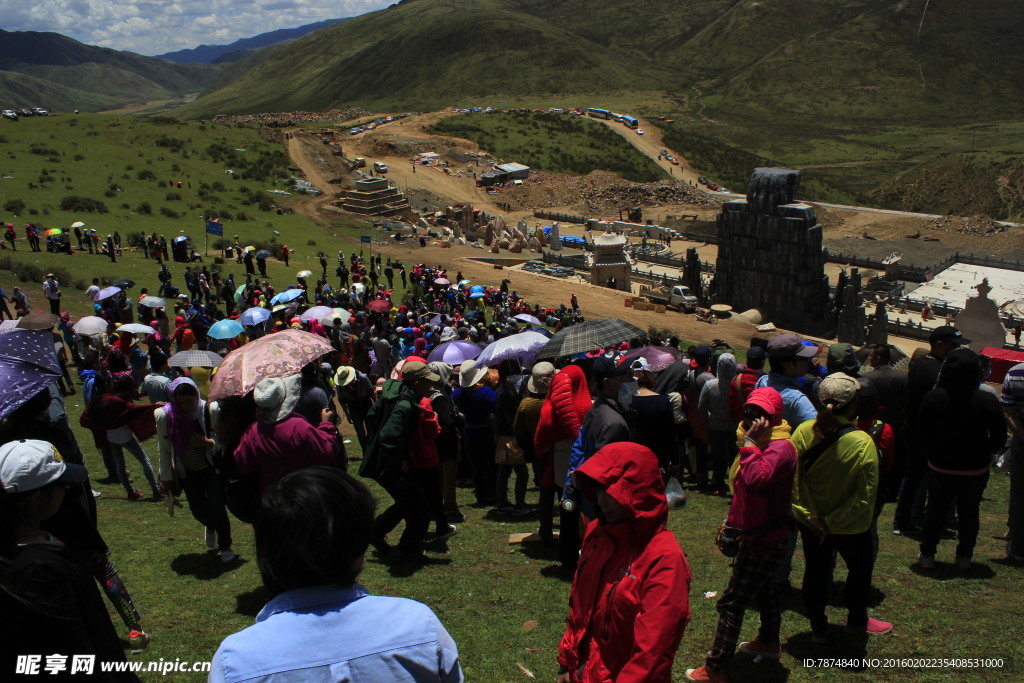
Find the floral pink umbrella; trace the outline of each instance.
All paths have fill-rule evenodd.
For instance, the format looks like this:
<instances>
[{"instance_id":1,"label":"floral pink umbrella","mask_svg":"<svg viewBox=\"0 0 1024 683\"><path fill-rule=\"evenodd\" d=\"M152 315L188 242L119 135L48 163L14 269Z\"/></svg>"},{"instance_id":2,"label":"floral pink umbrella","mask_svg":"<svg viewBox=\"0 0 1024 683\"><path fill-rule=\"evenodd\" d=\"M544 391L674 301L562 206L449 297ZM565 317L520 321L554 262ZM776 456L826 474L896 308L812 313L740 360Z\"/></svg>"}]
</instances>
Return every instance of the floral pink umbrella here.
<instances>
[{"instance_id":1,"label":"floral pink umbrella","mask_svg":"<svg viewBox=\"0 0 1024 683\"><path fill-rule=\"evenodd\" d=\"M333 351L331 344L322 337L295 328L267 335L238 348L226 356L213 377L210 393L211 401L231 396L242 396L254 389L261 380L272 377L286 377L297 373L307 364Z\"/></svg>"}]
</instances>

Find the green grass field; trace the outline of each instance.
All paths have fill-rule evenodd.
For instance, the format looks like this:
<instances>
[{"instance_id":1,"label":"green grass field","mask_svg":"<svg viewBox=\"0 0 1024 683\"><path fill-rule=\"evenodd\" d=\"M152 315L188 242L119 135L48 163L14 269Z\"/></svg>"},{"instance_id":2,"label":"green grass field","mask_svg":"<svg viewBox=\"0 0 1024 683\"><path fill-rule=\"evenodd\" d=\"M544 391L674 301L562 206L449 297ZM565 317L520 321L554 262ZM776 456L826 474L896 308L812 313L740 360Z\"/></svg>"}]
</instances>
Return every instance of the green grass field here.
<instances>
[{"instance_id":1,"label":"green grass field","mask_svg":"<svg viewBox=\"0 0 1024 683\"><path fill-rule=\"evenodd\" d=\"M495 156L508 161L518 161L541 171L582 175L598 169L614 172L629 180L648 182L662 179L663 173L656 164L603 124L583 117L561 114L522 112L466 113L445 118L432 127L431 132L470 139Z\"/></svg>"}]
</instances>

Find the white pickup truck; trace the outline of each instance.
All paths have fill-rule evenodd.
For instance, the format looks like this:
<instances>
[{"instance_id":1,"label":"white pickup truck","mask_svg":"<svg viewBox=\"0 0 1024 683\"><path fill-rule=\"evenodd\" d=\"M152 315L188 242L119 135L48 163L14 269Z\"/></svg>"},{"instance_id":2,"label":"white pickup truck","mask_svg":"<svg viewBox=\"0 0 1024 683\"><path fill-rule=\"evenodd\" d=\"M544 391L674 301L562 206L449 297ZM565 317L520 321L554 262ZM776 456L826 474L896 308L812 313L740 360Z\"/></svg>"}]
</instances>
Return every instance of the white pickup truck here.
<instances>
[{"instance_id":1,"label":"white pickup truck","mask_svg":"<svg viewBox=\"0 0 1024 683\"><path fill-rule=\"evenodd\" d=\"M698 306L698 299L687 286L678 285L670 287L641 287L640 295L655 303L671 306L685 312L693 312Z\"/></svg>"}]
</instances>

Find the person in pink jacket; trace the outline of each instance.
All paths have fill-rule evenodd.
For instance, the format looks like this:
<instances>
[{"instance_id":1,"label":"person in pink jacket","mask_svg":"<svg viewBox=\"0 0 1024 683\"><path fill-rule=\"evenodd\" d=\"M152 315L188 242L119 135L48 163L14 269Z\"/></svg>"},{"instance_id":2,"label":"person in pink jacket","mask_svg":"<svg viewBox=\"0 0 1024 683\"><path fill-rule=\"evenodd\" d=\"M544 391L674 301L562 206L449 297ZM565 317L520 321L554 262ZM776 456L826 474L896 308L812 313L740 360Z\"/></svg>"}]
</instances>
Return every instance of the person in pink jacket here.
<instances>
[{"instance_id":1,"label":"person in pink jacket","mask_svg":"<svg viewBox=\"0 0 1024 683\"><path fill-rule=\"evenodd\" d=\"M727 526L744 531L745 540L734 562L730 581L717 606L720 616L712 647L702 667L686 670L687 679L697 681L726 681L725 669L734 655L745 611L750 606L757 604L761 619L759 634L755 641L739 643L740 652L769 659L779 659L781 651L780 638L781 610L773 577L787 550L793 483L797 457L796 449L789 440L790 429L783 419L783 399L777 390L765 387L753 390L744 404L743 421L738 429L740 451L732 470L734 495L726 521Z\"/></svg>"},{"instance_id":2,"label":"person in pink jacket","mask_svg":"<svg viewBox=\"0 0 1024 683\"><path fill-rule=\"evenodd\" d=\"M317 465L332 465L340 453L338 432L333 423L333 414L328 407L322 411L320 424L315 427L305 418L293 413L301 393L301 376L295 375L285 378L268 378L261 381L253 391L257 409L257 421L248 427L234 452L236 467L240 474L259 473L259 493L261 497L270 486L285 475L303 467Z\"/></svg>"}]
</instances>

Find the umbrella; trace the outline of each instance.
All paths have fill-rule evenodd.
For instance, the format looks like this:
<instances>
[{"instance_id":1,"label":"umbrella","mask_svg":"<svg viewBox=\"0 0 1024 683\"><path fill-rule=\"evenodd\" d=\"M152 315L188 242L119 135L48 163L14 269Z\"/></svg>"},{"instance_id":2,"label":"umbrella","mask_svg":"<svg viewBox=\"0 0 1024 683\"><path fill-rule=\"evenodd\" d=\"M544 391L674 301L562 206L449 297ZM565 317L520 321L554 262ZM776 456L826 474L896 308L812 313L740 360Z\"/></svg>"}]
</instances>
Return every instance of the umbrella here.
<instances>
[{"instance_id":1,"label":"umbrella","mask_svg":"<svg viewBox=\"0 0 1024 683\"><path fill-rule=\"evenodd\" d=\"M58 235L62 234L65 230L61 228L52 228L46 230L42 232L42 236L47 237Z\"/></svg>"},{"instance_id":2,"label":"umbrella","mask_svg":"<svg viewBox=\"0 0 1024 683\"><path fill-rule=\"evenodd\" d=\"M484 292L486 288L480 285L475 285L469 289L472 292Z\"/></svg>"},{"instance_id":3,"label":"umbrella","mask_svg":"<svg viewBox=\"0 0 1024 683\"><path fill-rule=\"evenodd\" d=\"M299 289L289 289L274 296L271 300L271 304L284 303L290 302L302 297L303 290Z\"/></svg>"},{"instance_id":4,"label":"umbrella","mask_svg":"<svg viewBox=\"0 0 1024 683\"><path fill-rule=\"evenodd\" d=\"M541 322L538 318L534 316L529 314L524 313L514 316L514 319L518 320L535 325L542 326Z\"/></svg>"},{"instance_id":5,"label":"umbrella","mask_svg":"<svg viewBox=\"0 0 1024 683\"><path fill-rule=\"evenodd\" d=\"M108 286L97 293L94 297L94 301L101 301L108 298L113 296L122 291L121 287L112 286Z\"/></svg>"},{"instance_id":6,"label":"umbrella","mask_svg":"<svg viewBox=\"0 0 1024 683\"><path fill-rule=\"evenodd\" d=\"M572 355L619 344L630 339L642 337L645 333L640 328L616 318L606 318L576 324L562 330L555 334L538 354L538 358L553 358Z\"/></svg>"},{"instance_id":7,"label":"umbrella","mask_svg":"<svg viewBox=\"0 0 1024 683\"><path fill-rule=\"evenodd\" d=\"M479 346L471 342L458 340L442 343L435 348L428 354L428 362L439 361L455 366L479 356L482 350Z\"/></svg>"},{"instance_id":8,"label":"umbrella","mask_svg":"<svg viewBox=\"0 0 1024 683\"><path fill-rule=\"evenodd\" d=\"M17 329L18 320L3 320L0 324L0 334L6 334L12 332Z\"/></svg>"},{"instance_id":9,"label":"umbrella","mask_svg":"<svg viewBox=\"0 0 1024 683\"><path fill-rule=\"evenodd\" d=\"M210 393L210 400L217 400L230 396L242 396L252 390L263 378L284 377L299 373L306 364L332 352L333 348L329 341L317 335L298 330L289 329L262 337L229 353L213 378Z\"/></svg>"},{"instance_id":10,"label":"umbrella","mask_svg":"<svg viewBox=\"0 0 1024 683\"><path fill-rule=\"evenodd\" d=\"M156 330L152 326L136 323L132 323L128 324L124 324L117 328L117 333L126 332L136 334L155 334Z\"/></svg>"},{"instance_id":11,"label":"umbrella","mask_svg":"<svg viewBox=\"0 0 1024 683\"><path fill-rule=\"evenodd\" d=\"M246 247L242 250L245 252L249 252L257 250L254 246L250 245Z\"/></svg>"},{"instance_id":12,"label":"umbrella","mask_svg":"<svg viewBox=\"0 0 1024 683\"><path fill-rule=\"evenodd\" d=\"M682 358L682 352L673 347L665 346L645 346L640 348L630 350L623 357L621 363L628 365L640 357L644 357L654 372L660 372Z\"/></svg>"},{"instance_id":13,"label":"umbrella","mask_svg":"<svg viewBox=\"0 0 1024 683\"><path fill-rule=\"evenodd\" d=\"M153 308L162 308L166 306L165 300L159 297L147 296L140 299L139 304L146 307Z\"/></svg>"},{"instance_id":14,"label":"umbrella","mask_svg":"<svg viewBox=\"0 0 1024 683\"><path fill-rule=\"evenodd\" d=\"M190 239L188 236L182 235L174 238L172 239L173 243L180 243L182 242Z\"/></svg>"},{"instance_id":15,"label":"umbrella","mask_svg":"<svg viewBox=\"0 0 1024 683\"><path fill-rule=\"evenodd\" d=\"M435 284L444 285L450 285L451 283L448 279L444 278L436 278L434 281Z\"/></svg>"},{"instance_id":16,"label":"umbrella","mask_svg":"<svg viewBox=\"0 0 1024 683\"><path fill-rule=\"evenodd\" d=\"M462 280L458 282L459 287L460 286L464 286L471 283L471 281L469 280Z\"/></svg>"},{"instance_id":17,"label":"umbrella","mask_svg":"<svg viewBox=\"0 0 1024 683\"><path fill-rule=\"evenodd\" d=\"M520 359L534 355L547 344L548 338L544 335L534 331L529 331L511 335L498 340L487 346L477 359L478 364L493 366L507 360Z\"/></svg>"},{"instance_id":18,"label":"umbrella","mask_svg":"<svg viewBox=\"0 0 1024 683\"><path fill-rule=\"evenodd\" d=\"M470 295L470 298L483 298L486 296L484 292L475 292Z\"/></svg>"},{"instance_id":19,"label":"umbrella","mask_svg":"<svg viewBox=\"0 0 1024 683\"><path fill-rule=\"evenodd\" d=\"M52 333L47 330L27 330L21 329L8 334L0 335L0 384L4 390L0 394L0 419L4 418L61 376L60 366L55 353Z\"/></svg>"},{"instance_id":20,"label":"umbrella","mask_svg":"<svg viewBox=\"0 0 1024 683\"><path fill-rule=\"evenodd\" d=\"M384 299L377 299L366 304L366 309L373 311L384 313L388 312L392 309L393 305L391 301Z\"/></svg>"},{"instance_id":21,"label":"umbrella","mask_svg":"<svg viewBox=\"0 0 1024 683\"><path fill-rule=\"evenodd\" d=\"M297 278L302 279L307 278L313 275L312 271L308 270L301 270L296 275Z\"/></svg>"},{"instance_id":22,"label":"umbrella","mask_svg":"<svg viewBox=\"0 0 1024 683\"><path fill-rule=\"evenodd\" d=\"M108 329L108 322L104 319L97 316L87 316L80 319L72 326L75 332L81 335L91 335L103 333Z\"/></svg>"},{"instance_id":23,"label":"umbrella","mask_svg":"<svg viewBox=\"0 0 1024 683\"><path fill-rule=\"evenodd\" d=\"M314 320L319 320L325 317L334 315L334 311L331 307L323 306L314 306L304 311L299 319L303 322L308 322Z\"/></svg>"},{"instance_id":24,"label":"umbrella","mask_svg":"<svg viewBox=\"0 0 1024 683\"><path fill-rule=\"evenodd\" d=\"M114 286L124 289L130 288L136 284L133 280L127 278L124 278L113 281L111 284Z\"/></svg>"},{"instance_id":25,"label":"umbrella","mask_svg":"<svg viewBox=\"0 0 1024 683\"><path fill-rule=\"evenodd\" d=\"M240 286L235 290L234 298L236 302L241 301L244 293L248 286L244 284Z\"/></svg>"},{"instance_id":26,"label":"umbrella","mask_svg":"<svg viewBox=\"0 0 1024 683\"><path fill-rule=\"evenodd\" d=\"M211 351L198 350L195 349L179 352L171 356L168 360L168 364L174 367L188 368L193 367L205 367L210 368L217 367L225 360L220 355Z\"/></svg>"},{"instance_id":27,"label":"umbrella","mask_svg":"<svg viewBox=\"0 0 1024 683\"><path fill-rule=\"evenodd\" d=\"M247 326L256 326L270 319L272 314L268 309L260 307L252 307L243 312L238 319L241 324Z\"/></svg>"},{"instance_id":28,"label":"umbrella","mask_svg":"<svg viewBox=\"0 0 1024 683\"><path fill-rule=\"evenodd\" d=\"M264 249L259 251L255 254L255 258L260 259L265 259L271 257L271 252Z\"/></svg>"},{"instance_id":29,"label":"umbrella","mask_svg":"<svg viewBox=\"0 0 1024 683\"><path fill-rule=\"evenodd\" d=\"M236 320L228 319L223 319L213 324L208 331L208 336L215 339L231 339L244 332L244 328L242 324Z\"/></svg>"},{"instance_id":30,"label":"umbrella","mask_svg":"<svg viewBox=\"0 0 1024 683\"><path fill-rule=\"evenodd\" d=\"M19 319L17 325L17 329L40 330L48 330L58 323L58 317L50 313L36 312L27 315Z\"/></svg>"},{"instance_id":31,"label":"umbrella","mask_svg":"<svg viewBox=\"0 0 1024 683\"><path fill-rule=\"evenodd\" d=\"M79 227L84 227L86 223L79 221L72 223L70 227L74 228Z\"/></svg>"}]
</instances>

